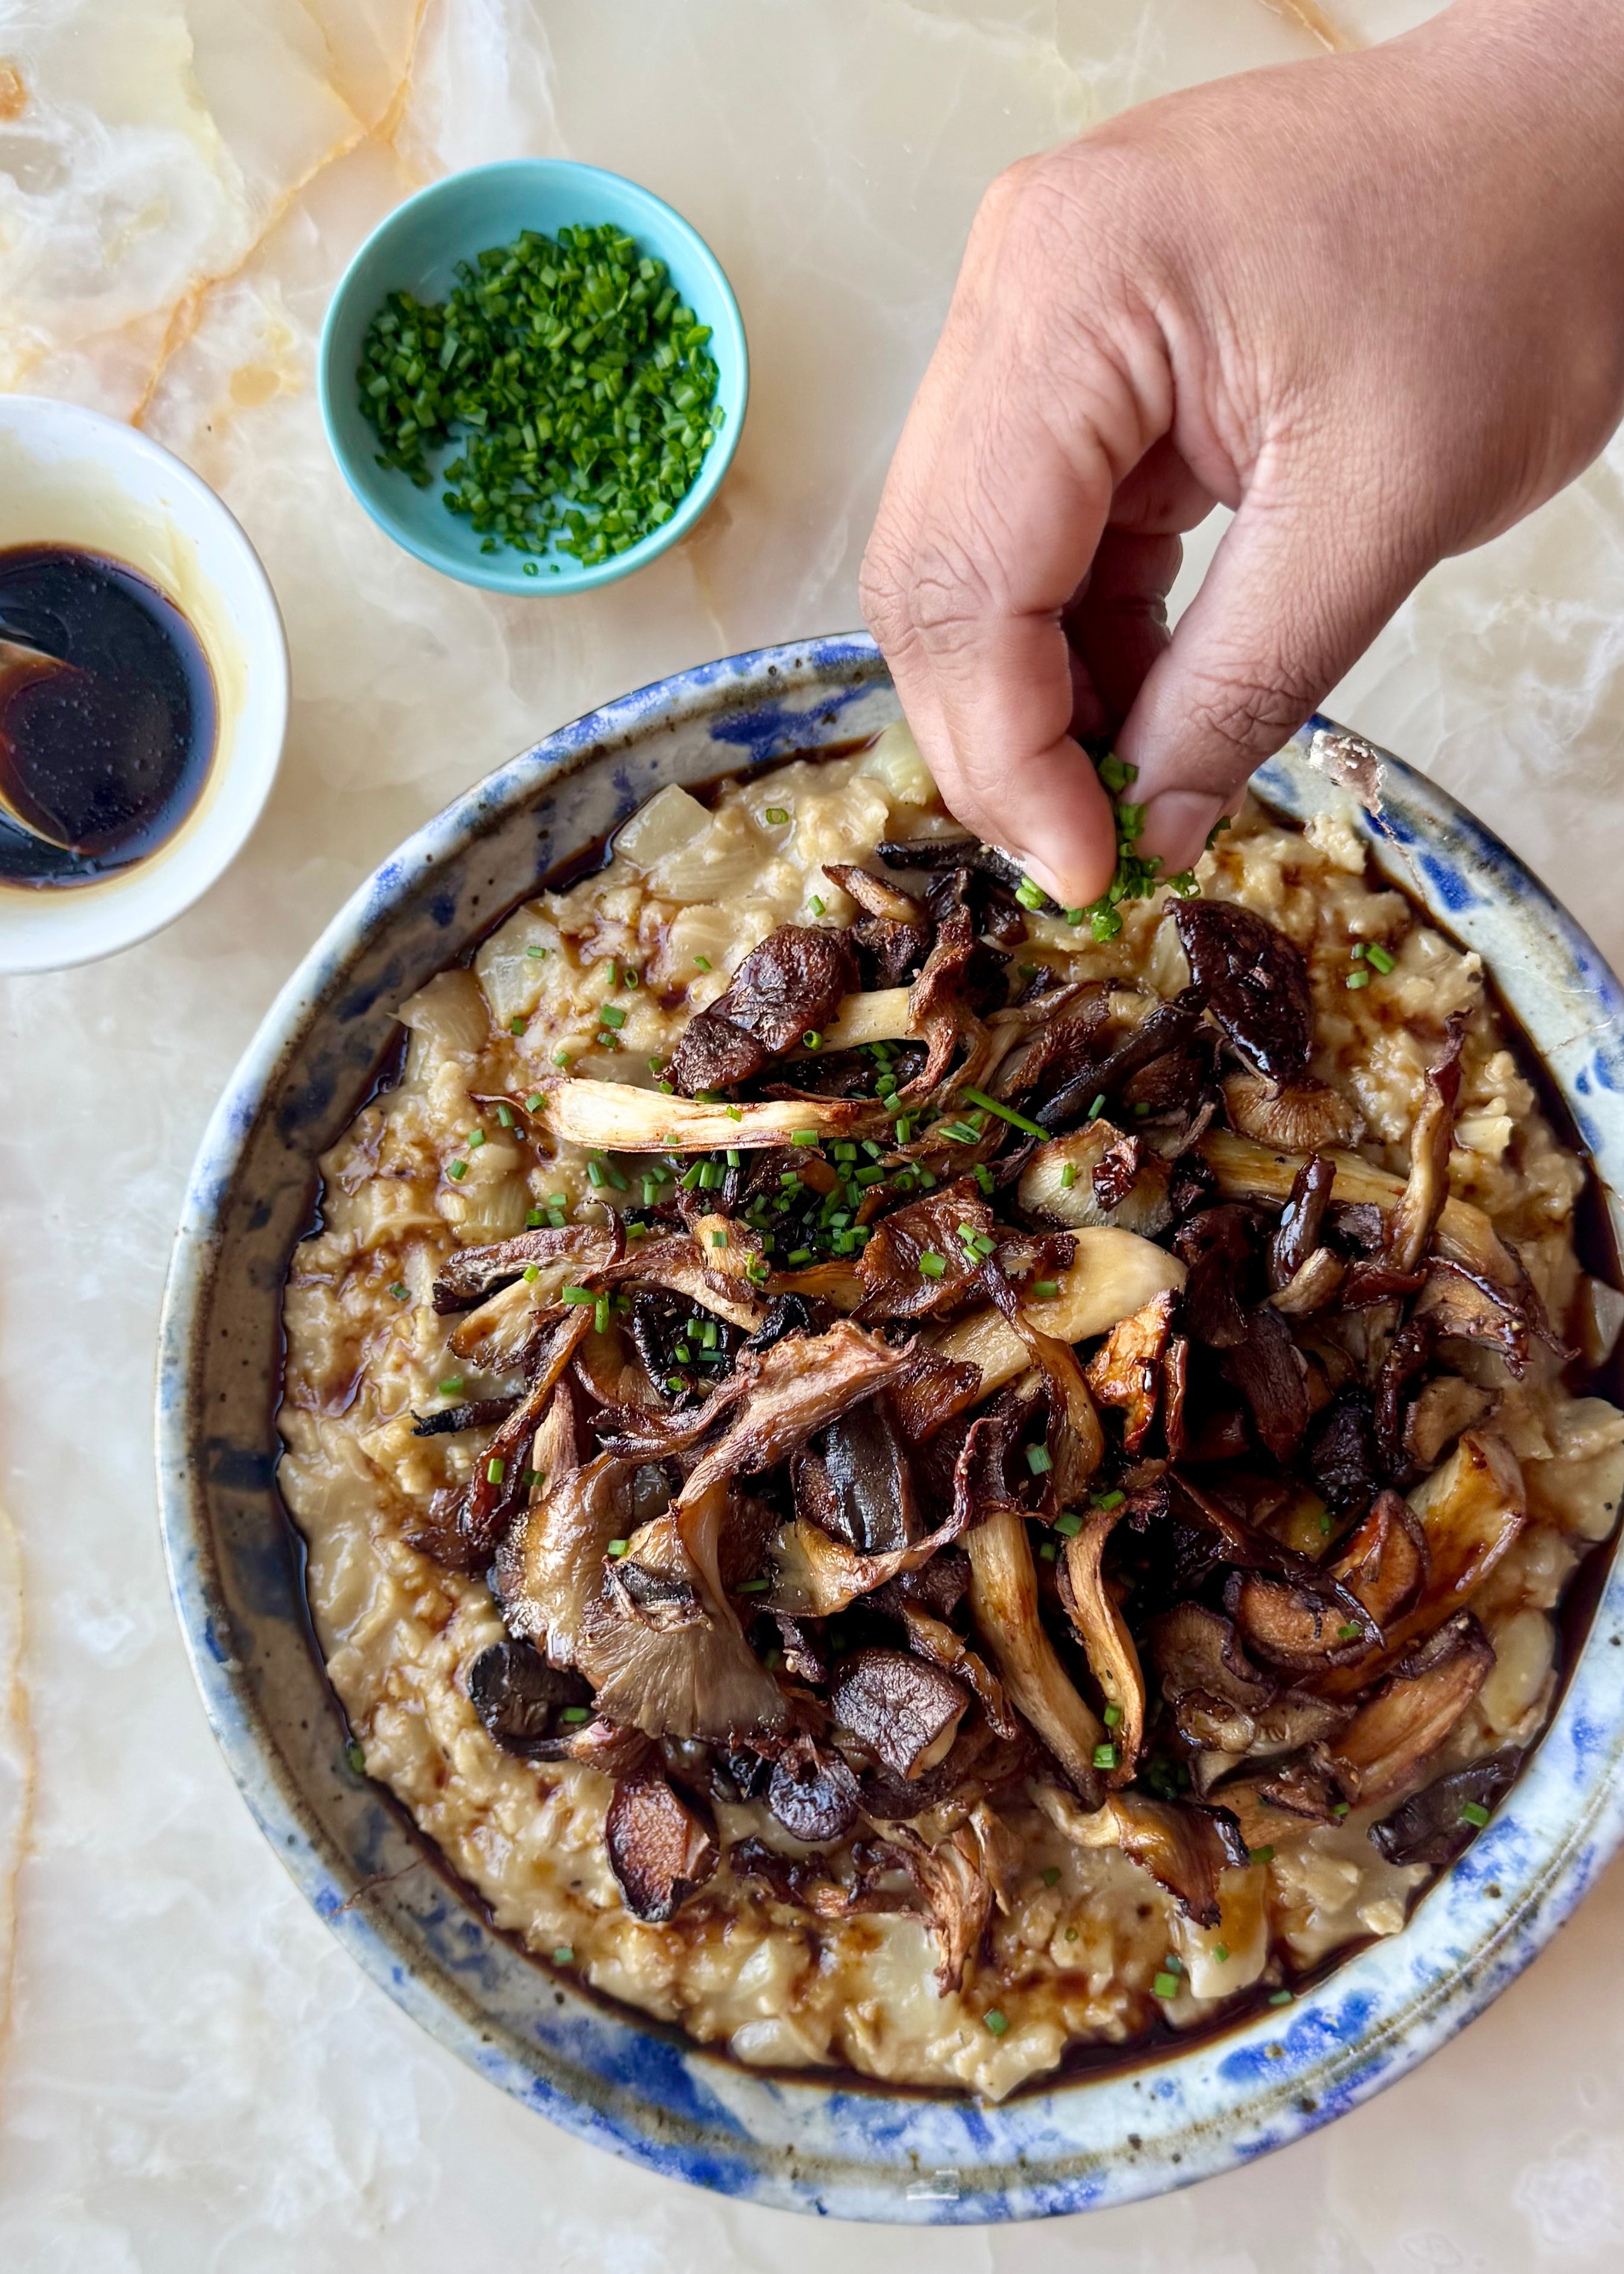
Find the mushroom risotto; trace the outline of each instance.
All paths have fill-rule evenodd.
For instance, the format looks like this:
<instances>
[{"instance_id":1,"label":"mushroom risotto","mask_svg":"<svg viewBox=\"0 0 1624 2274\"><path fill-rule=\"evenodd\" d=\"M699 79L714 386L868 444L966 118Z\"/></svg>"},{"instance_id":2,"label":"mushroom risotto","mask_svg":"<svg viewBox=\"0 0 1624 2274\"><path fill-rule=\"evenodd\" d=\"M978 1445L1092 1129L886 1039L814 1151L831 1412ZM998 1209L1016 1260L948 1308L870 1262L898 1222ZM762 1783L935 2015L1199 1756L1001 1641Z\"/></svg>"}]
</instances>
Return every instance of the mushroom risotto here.
<instances>
[{"instance_id":1,"label":"mushroom risotto","mask_svg":"<svg viewBox=\"0 0 1624 2274\"><path fill-rule=\"evenodd\" d=\"M324 1159L321 1228L296 1251L287 1286L282 1491L305 1538L315 1631L365 1760L510 1931L546 1961L751 2064L846 2064L877 2077L1004 2095L1079 2049L1119 2046L1273 1997L1350 1944L1400 1931L1417 1894L1486 1823L1551 1710L1560 1597L1586 1547L1610 1532L1624 1476L1624 1414L1576 1385L1610 1353L1624 1299L1581 1268L1573 1228L1584 1172L1545 1119L1479 968L1373 875L1345 814L1289 828L1252 804L1174 892L1156 891L1122 807L1126 898L1067 912L952 822L900 726L858 754L786 764L700 797L667 787L622 827L598 872L519 907L476 953L404 1003L405 1066Z\"/></svg>"}]
</instances>

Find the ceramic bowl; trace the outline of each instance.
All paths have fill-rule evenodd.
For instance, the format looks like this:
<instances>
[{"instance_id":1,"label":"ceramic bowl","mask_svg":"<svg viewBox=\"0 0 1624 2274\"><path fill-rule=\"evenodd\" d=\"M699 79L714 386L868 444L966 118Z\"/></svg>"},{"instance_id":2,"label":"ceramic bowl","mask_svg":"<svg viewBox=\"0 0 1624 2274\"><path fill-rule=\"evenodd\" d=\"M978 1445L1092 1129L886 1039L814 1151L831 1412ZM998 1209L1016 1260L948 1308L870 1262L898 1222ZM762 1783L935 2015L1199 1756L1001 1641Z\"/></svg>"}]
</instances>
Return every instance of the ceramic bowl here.
<instances>
[{"instance_id":1,"label":"ceramic bowl","mask_svg":"<svg viewBox=\"0 0 1624 2274\"><path fill-rule=\"evenodd\" d=\"M614 173L563 160L514 159L466 169L432 184L402 204L366 238L335 289L317 356L320 396L327 438L346 482L372 519L416 558L461 581L509 594L553 596L586 591L631 574L675 544L703 515L728 469L742 428L748 391L748 354L742 321L727 278L710 248L685 220L652 192ZM356 377L369 326L390 291L408 289L420 299L442 299L453 286L456 264L531 230L554 235L561 226L615 222L646 252L664 261L684 302L710 330L724 422L692 487L666 523L623 553L589 567L556 550L542 558L538 573L526 573L523 557L504 546L486 553L470 523L445 508L440 480L420 490L401 471L378 463L378 438L361 413Z\"/></svg>"},{"instance_id":2,"label":"ceramic bowl","mask_svg":"<svg viewBox=\"0 0 1624 2274\"><path fill-rule=\"evenodd\" d=\"M41 543L71 546L116 557L155 584L186 615L208 656L219 709L214 758L199 802L173 837L152 856L94 884L44 889L0 885L0 973L39 973L94 960L133 944L172 922L216 880L241 849L265 804L281 760L289 698L288 651L274 595L250 539L213 490L176 457L131 426L82 407L47 398L0 395L0 548Z\"/></svg>"},{"instance_id":3,"label":"ceramic bowl","mask_svg":"<svg viewBox=\"0 0 1624 2274\"><path fill-rule=\"evenodd\" d=\"M833 637L710 664L624 697L517 757L422 830L357 892L283 990L214 1116L192 1177L170 1276L162 1334L158 1430L162 1517L176 1600L207 1710L236 1777L274 1849L331 1928L391 1996L484 2074L572 2132L663 2172L771 2206L891 2221L985 2222L1118 2203L1228 2168L1321 2126L1416 2065L1504 1989L1570 1911L1624 1833L1624 1720L1618 1710L1624 1579L1610 1575L1551 1728L1485 1833L1425 1896L1402 1934L1365 1949L1297 2000L1132 2067L1036 2086L997 2107L818 2075L759 2074L556 1976L498 1934L383 1791L346 1766L344 1723L310 1641L296 1543L275 1498L273 1420L281 1281L290 1247L310 1223L315 1159L350 1119L393 1034L393 1006L466 949L551 867L623 818L655 788L869 734L898 713L885 668L867 640ZM1485 960L1544 1057L1610 1192L1624 1189L1624 996L1587 938L1508 851L1432 783L1319 719L1260 779L1275 807L1304 818L1336 795L1322 767L1352 757L1378 785L1377 813L1362 820L1377 862Z\"/></svg>"}]
</instances>

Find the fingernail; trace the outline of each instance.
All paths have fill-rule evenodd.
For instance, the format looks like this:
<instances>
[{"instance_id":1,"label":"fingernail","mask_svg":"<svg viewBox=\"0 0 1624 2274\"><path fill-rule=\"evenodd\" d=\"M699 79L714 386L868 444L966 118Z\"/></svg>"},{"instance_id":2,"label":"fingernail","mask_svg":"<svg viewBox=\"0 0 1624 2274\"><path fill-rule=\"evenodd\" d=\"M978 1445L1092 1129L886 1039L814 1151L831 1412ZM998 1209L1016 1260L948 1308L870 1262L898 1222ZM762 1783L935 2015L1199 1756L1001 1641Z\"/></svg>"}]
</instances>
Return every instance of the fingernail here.
<instances>
[{"instance_id":1,"label":"fingernail","mask_svg":"<svg viewBox=\"0 0 1624 2274\"><path fill-rule=\"evenodd\" d=\"M1224 811L1224 801L1214 795L1193 792L1168 791L1147 802L1140 843L1146 852L1159 855L1169 870L1178 870L1192 866L1205 848L1209 833Z\"/></svg>"}]
</instances>

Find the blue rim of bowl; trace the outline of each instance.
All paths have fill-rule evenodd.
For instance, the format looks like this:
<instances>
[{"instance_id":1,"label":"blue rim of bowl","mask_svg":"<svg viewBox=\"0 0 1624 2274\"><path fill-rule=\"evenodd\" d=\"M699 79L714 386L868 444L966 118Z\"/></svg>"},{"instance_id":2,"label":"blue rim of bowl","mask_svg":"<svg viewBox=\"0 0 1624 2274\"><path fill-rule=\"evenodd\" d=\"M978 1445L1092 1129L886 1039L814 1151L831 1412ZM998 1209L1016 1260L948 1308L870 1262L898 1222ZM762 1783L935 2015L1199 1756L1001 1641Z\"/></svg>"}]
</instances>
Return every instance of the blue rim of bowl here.
<instances>
[{"instance_id":1,"label":"blue rim of bowl","mask_svg":"<svg viewBox=\"0 0 1624 2274\"><path fill-rule=\"evenodd\" d=\"M210 1287L210 1252L237 1156L266 1103L289 1043L362 943L376 937L404 896L582 758L734 687L745 712L808 666L831 684L876 665L875 648L861 636L835 636L700 665L605 705L521 754L426 824L351 897L278 996L210 1120L187 1190L160 1328L157 1433L160 1512L173 1596L204 1706L235 1780L273 1848L319 1914L395 2002L487 2079L579 2137L662 2173L761 2204L828 2216L913 2224L977 2224L1063 2214L1142 2199L1236 2167L1313 2132L1405 2074L1477 2015L1550 1941L1624 1838L1624 1737L1606 1643L1624 1643L1624 1580L1613 1555L1557 1711L1490 1826L1427 1892L1402 1933L1370 1945L1303 1991L1287 2010L1253 2015L1125 2068L1038 2083L1003 2104L748 2070L621 2007L611 2014L575 1992L569 2045L590 2067L590 2090L565 2090L510 2049L462 1983L412 1969L404 1948L365 1908L353 1867L312 1838L229 1645L229 1608L210 1566L211 1541L193 1514L191 1389ZM1317 766L1340 742L1380 762L1406 812L1369 824L1366 834L1415 876L1428 907L1460 933L1510 896L1528 906L1554 961L1590 1007L1583 1065L1541 1052L1602 1171L1616 1171L1624 1153L1624 990L1583 930L1499 839L1428 779L1318 716L1295 738L1292 757ZM1274 761L1258 778L1266 798L1290 815L1310 810L1305 767ZM763 2094L775 2095L776 2140L749 2129ZM1187 2086L1214 2105L1205 2112L1177 2105Z\"/></svg>"},{"instance_id":2,"label":"blue rim of bowl","mask_svg":"<svg viewBox=\"0 0 1624 2274\"><path fill-rule=\"evenodd\" d=\"M405 199L368 233L348 263L329 300L316 357L319 403L329 449L351 495L384 534L424 564L462 583L515 597L568 598L618 581L651 562L681 539L713 502L734 456L748 411L750 378L747 334L732 285L717 255L692 224L665 200L628 177L567 159L517 158L495 161L443 177ZM626 551L601 563L572 570L561 580L525 576L515 553L505 566L506 546L491 555L465 560L422 544L382 512L351 478L346 453L335 444L332 403L338 379L332 368L336 320L357 272L377 242L409 215L437 200L451 184L475 177L520 176L546 169L563 170L590 184L595 178L629 191L663 218L663 222L710 274L740 364L739 403L707 452L695 482L668 522Z\"/></svg>"}]
</instances>

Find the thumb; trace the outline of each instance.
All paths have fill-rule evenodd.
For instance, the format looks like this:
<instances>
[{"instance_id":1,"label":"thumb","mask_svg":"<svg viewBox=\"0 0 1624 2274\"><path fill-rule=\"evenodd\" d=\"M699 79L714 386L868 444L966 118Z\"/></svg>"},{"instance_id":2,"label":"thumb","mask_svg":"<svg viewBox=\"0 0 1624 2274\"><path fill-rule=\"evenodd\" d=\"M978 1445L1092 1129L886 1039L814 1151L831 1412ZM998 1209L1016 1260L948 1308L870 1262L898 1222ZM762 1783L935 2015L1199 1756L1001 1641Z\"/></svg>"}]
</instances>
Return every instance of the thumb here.
<instances>
[{"instance_id":1,"label":"thumb","mask_svg":"<svg viewBox=\"0 0 1624 2274\"><path fill-rule=\"evenodd\" d=\"M1372 502L1364 516L1337 516L1320 503L1268 501L1259 486L1248 493L1166 650L1153 663L1115 745L1118 756L1139 770L1134 798L1147 809L1142 843L1172 870L1192 864L1220 815L1235 805L1249 775L1304 723L1408 595L1434 556Z\"/></svg>"}]
</instances>

